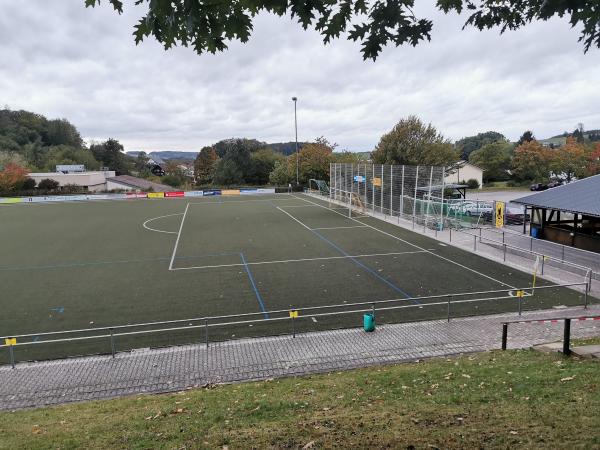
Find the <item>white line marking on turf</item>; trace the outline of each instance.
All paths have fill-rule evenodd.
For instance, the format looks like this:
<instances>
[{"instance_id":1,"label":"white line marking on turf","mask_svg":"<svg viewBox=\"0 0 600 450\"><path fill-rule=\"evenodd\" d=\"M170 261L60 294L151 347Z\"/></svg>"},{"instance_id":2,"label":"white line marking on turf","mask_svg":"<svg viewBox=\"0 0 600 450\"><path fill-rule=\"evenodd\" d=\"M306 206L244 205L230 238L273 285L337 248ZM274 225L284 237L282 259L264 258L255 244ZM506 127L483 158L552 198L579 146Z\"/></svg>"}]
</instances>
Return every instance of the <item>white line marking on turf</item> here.
<instances>
[{"instance_id":1,"label":"white line marking on turf","mask_svg":"<svg viewBox=\"0 0 600 450\"><path fill-rule=\"evenodd\" d=\"M177 232L171 231L160 230L149 227L147 224L155 220L157 220L163 218L182 215L184 213L177 213L175 214L164 215L162 216L156 217L146 220L143 224L143 228L152 231L163 233L173 234L177 234Z\"/></svg>"},{"instance_id":2,"label":"white line marking on turf","mask_svg":"<svg viewBox=\"0 0 600 450\"><path fill-rule=\"evenodd\" d=\"M312 231L312 229L295 217L286 211L279 207L277 207L275 208L279 210L282 212L287 215L295 221L301 225L305 228L311 231Z\"/></svg>"},{"instance_id":3,"label":"white line marking on turf","mask_svg":"<svg viewBox=\"0 0 600 450\"><path fill-rule=\"evenodd\" d=\"M344 229L363 228L369 228L365 225L357 225L355 226L348 226L328 227L324 227L312 228L312 230L329 230Z\"/></svg>"},{"instance_id":4,"label":"white line marking on turf","mask_svg":"<svg viewBox=\"0 0 600 450\"><path fill-rule=\"evenodd\" d=\"M373 226L366 224L348 216L343 214L336 211L331 210L333 212L372 229L381 233L419 249L424 251L434 256L456 265L461 267L472 272L496 282L500 284L511 288L516 289L515 287L469 267L447 258L425 249L415 244L400 238L392 234L388 233ZM297 196L292 194L293 197L321 207L325 209L330 210L327 206L325 206Z\"/></svg>"},{"instance_id":5,"label":"white line marking on turf","mask_svg":"<svg viewBox=\"0 0 600 450\"><path fill-rule=\"evenodd\" d=\"M342 259L360 258L384 256L392 256L424 253L427 251L420 251L397 252L385 253L367 254L336 256L326 257L304 258L299 259L277 260L266 261L248 262L245 264L250 265L278 264L299 262L322 261ZM203 269L218 268L222 268L244 266L244 263L234 263L230 264L210 265L173 268L172 271L181 270Z\"/></svg>"},{"instance_id":6,"label":"white line marking on turf","mask_svg":"<svg viewBox=\"0 0 600 450\"><path fill-rule=\"evenodd\" d=\"M187 203L180 225L173 251L172 256L170 261L169 270L173 270L173 264L175 257L181 233L186 216L190 203Z\"/></svg>"}]
</instances>

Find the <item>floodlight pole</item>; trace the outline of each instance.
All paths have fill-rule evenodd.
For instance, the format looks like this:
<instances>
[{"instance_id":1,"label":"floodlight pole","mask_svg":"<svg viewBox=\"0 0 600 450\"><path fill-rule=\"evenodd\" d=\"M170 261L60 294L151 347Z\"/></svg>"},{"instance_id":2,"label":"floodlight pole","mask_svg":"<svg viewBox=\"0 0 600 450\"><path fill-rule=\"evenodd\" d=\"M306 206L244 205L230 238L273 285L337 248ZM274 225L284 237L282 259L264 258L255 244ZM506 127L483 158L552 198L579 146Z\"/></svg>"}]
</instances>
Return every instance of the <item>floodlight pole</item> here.
<instances>
[{"instance_id":1,"label":"floodlight pole","mask_svg":"<svg viewBox=\"0 0 600 450\"><path fill-rule=\"evenodd\" d=\"M297 121L297 97L292 97L292 99L294 103L294 108L295 130L295 141L296 161L296 185L299 185L299 163L298 142Z\"/></svg>"}]
</instances>

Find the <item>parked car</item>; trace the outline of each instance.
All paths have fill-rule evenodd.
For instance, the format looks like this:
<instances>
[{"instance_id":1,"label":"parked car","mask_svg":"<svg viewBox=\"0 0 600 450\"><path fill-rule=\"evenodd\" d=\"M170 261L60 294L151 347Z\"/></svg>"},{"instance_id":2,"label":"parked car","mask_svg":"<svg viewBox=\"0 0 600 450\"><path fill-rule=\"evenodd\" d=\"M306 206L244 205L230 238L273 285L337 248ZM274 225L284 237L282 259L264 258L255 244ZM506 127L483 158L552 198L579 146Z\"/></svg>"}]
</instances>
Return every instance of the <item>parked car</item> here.
<instances>
[{"instance_id":1,"label":"parked car","mask_svg":"<svg viewBox=\"0 0 600 450\"><path fill-rule=\"evenodd\" d=\"M547 190L549 186L541 183L535 183L530 186L530 190L533 191L540 191Z\"/></svg>"},{"instance_id":2,"label":"parked car","mask_svg":"<svg viewBox=\"0 0 600 450\"><path fill-rule=\"evenodd\" d=\"M493 213L493 206L491 202L479 202L469 201L455 204L450 207L450 213L457 213L469 216L478 216L485 213Z\"/></svg>"}]
</instances>

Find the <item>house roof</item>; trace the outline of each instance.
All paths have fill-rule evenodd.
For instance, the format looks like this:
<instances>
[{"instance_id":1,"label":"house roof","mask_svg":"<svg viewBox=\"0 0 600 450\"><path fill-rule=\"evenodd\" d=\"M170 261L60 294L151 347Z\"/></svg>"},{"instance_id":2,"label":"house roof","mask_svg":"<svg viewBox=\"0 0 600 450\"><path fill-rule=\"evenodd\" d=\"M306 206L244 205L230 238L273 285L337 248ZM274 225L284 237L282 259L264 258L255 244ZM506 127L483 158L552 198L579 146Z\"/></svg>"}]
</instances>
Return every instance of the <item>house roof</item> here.
<instances>
[{"instance_id":1,"label":"house roof","mask_svg":"<svg viewBox=\"0 0 600 450\"><path fill-rule=\"evenodd\" d=\"M568 184L530 195L512 201L512 202L537 207L565 211L592 216L600 217L600 174Z\"/></svg>"},{"instance_id":2,"label":"house roof","mask_svg":"<svg viewBox=\"0 0 600 450\"><path fill-rule=\"evenodd\" d=\"M482 171L482 172L486 170L485 169L468 161L462 160L460 160L456 162L455 161L454 166L449 167L452 168L461 168L467 165L469 165L478 169Z\"/></svg>"},{"instance_id":3,"label":"house roof","mask_svg":"<svg viewBox=\"0 0 600 450\"><path fill-rule=\"evenodd\" d=\"M115 177L109 178L106 180L115 183L120 184L142 190L146 190L153 189L154 192L171 192L177 190L169 186L153 182L148 180L127 175L121 175Z\"/></svg>"}]
</instances>

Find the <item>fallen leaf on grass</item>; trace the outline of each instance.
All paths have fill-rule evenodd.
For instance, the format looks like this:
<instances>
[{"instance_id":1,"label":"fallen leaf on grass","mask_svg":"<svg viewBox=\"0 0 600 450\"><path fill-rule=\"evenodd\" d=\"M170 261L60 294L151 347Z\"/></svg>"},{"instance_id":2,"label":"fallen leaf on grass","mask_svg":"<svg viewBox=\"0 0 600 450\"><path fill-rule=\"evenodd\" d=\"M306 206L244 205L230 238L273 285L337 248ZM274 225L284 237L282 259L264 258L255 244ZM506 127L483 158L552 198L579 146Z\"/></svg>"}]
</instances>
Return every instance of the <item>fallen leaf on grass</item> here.
<instances>
[{"instance_id":1,"label":"fallen leaf on grass","mask_svg":"<svg viewBox=\"0 0 600 450\"><path fill-rule=\"evenodd\" d=\"M304 450L306 450L310 449L314 447L315 443L314 441L310 441L301 448Z\"/></svg>"},{"instance_id":2,"label":"fallen leaf on grass","mask_svg":"<svg viewBox=\"0 0 600 450\"><path fill-rule=\"evenodd\" d=\"M575 376L571 376L569 377L561 378L560 381L562 382L571 381L575 379Z\"/></svg>"}]
</instances>

